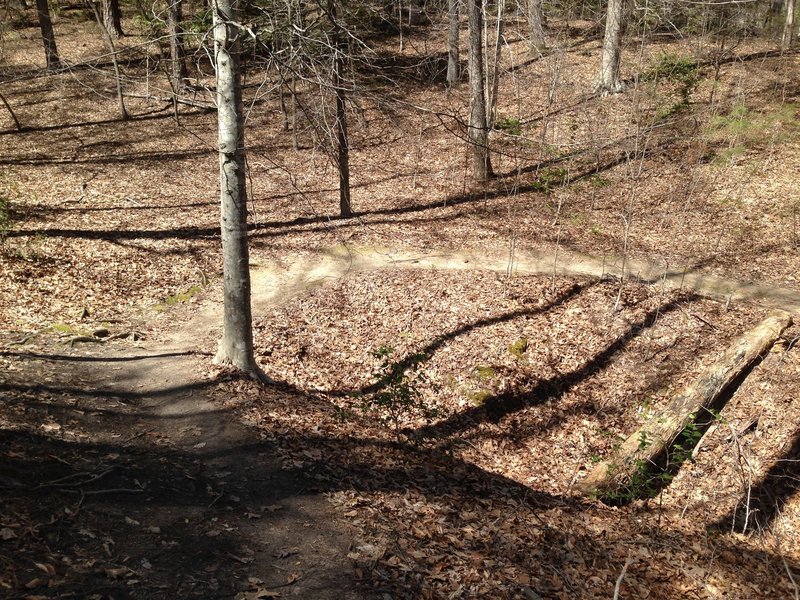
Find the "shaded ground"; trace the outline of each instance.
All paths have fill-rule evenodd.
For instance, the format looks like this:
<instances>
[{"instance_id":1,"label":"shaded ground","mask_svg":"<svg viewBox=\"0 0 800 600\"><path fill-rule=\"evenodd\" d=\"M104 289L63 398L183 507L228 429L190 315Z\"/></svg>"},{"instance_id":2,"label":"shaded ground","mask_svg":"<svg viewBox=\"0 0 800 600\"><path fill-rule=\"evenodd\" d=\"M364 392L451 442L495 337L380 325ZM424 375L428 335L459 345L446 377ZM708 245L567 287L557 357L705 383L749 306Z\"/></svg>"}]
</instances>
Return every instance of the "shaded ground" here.
<instances>
[{"instance_id":1,"label":"shaded ground","mask_svg":"<svg viewBox=\"0 0 800 600\"><path fill-rule=\"evenodd\" d=\"M12 596L27 591L40 597L231 598L242 592L256 598L260 589L302 598L360 598L346 555L353 541L352 533L333 515L317 486L300 471L282 466L274 447L210 399L215 388L234 393L238 381L227 376L203 377L203 366L210 358L183 351L150 350L145 347L89 352L46 346L4 352L2 457L2 554L0 584Z\"/></svg>"}]
</instances>

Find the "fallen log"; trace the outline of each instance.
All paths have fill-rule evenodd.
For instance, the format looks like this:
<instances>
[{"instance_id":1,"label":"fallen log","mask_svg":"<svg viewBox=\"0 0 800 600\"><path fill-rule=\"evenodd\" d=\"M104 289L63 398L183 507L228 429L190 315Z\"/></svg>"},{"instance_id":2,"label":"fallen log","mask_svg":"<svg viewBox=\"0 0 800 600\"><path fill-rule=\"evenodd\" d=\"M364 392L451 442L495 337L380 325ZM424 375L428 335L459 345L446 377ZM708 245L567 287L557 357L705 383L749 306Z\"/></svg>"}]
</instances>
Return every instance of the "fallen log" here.
<instances>
[{"instance_id":1,"label":"fallen log","mask_svg":"<svg viewBox=\"0 0 800 600\"><path fill-rule=\"evenodd\" d=\"M724 352L716 361L703 371L699 378L671 400L667 407L657 414L650 417L642 427L627 438L609 459L597 464L586 478L577 484L578 490L586 494L601 498L637 497L637 481L641 482L645 471L649 472L651 467L657 466L658 459L666 454L682 433L695 422L700 412L710 408L731 383L735 381L762 355L769 350L783 332L793 322L790 313L776 310L753 329L743 335Z\"/></svg>"}]
</instances>

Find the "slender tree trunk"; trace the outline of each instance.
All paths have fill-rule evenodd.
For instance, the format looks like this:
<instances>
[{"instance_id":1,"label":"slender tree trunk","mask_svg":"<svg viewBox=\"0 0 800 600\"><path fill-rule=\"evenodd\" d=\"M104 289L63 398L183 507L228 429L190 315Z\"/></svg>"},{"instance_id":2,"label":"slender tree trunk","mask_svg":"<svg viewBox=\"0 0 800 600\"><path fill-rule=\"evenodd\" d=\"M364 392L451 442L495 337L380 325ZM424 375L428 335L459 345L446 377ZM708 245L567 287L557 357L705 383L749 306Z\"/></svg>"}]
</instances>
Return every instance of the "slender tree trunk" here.
<instances>
[{"instance_id":1,"label":"slender tree trunk","mask_svg":"<svg viewBox=\"0 0 800 600\"><path fill-rule=\"evenodd\" d=\"M56 44L55 36L48 4L48 0L36 0L37 10L45 52L46 66L48 70L54 70L60 67L60 60Z\"/></svg>"},{"instance_id":2,"label":"slender tree trunk","mask_svg":"<svg viewBox=\"0 0 800 600\"><path fill-rule=\"evenodd\" d=\"M182 0L167 0L168 4L167 17L168 33L170 41L170 50L171 72L172 85L174 94L179 95L185 88L188 75L186 66L182 24L183 19L182 10Z\"/></svg>"},{"instance_id":3,"label":"slender tree trunk","mask_svg":"<svg viewBox=\"0 0 800 600\"><path fill-rule=\"evenodd\" d=\"M468 130L468 136L473 147L473 173L476 181L485 181L492 177L492 170L488 145L488 128L486 110L485 87L485 78L482 41L483 25L482 0L466 0L468 10L469 32L469 79L471 96L470 119Z\"/></svg>"},{"instance_id":4,"label":"slender tree trunk","mask_svg":"<svg viewBox=\"0 0 800 600\"><path fill-rule=\"evenodd\" d=\"M223 259L223 293L224 301L223 332L215 359L216 363L231 364L255 377L262 375L255 362L253 348L249 260L247 237L247 198L246 189L241 84L239 62L239 30L229 23L237 22L236 0L213 0L214 40L217 92L221 219L221 235Z\"/></svg>"},{"instance_id":5,"label":"slender tree trunk","mask_svg":"<svg viewBox=\"0 0 800 600\"><path fill-rule=\"evenodd\" d=\"M114 69L118 103L121 118L123 121L128 120L130 116L125 106L122 85L122 78L115 47L112 37L109 31L106 27L96 3L92 0L86 0L92 10L99 27L109 49Z\"/></svg>"},{"instance_id":6,"label":"slender tree trunk","mask_svg":"<svg viewBox=\"0 0 800 600\"><path fill-rule=\"evenodd\" d=\"M335 50L333 69L333 84L336 95L336 114L337 158L339 177L340 207L340 218L348 218L353 216L349 175L349 146L347 122L345 90L342 76L344 68L344 54L346 50L346 43L343 37L340 26L337 20L337 14L335 0L329 0L328 5L329 12L333 25L333 46Z\"/></svg>"},{"instance_id":7,"label":"slender tree trunk","mask_svg":"<svg viewBox=\"0 0 800 600\"><path fill-rule=\"evenodd\" d=\"M122 37L124 33L121 26L121 14L119 0L103 0L103 19L106 29L112 37Z\"/></svg>"},{"instance_id":8,"label":"slender tree trunk","mask_svg":"<svg viewBox=\"0 0 800 600\"><path fill-rule=\"evenodd\" d=\"M795 0L787 0L787 11L782 40L782 48L784 51L789 49L793 40L795 17Z\"/></svg>"},{"instance_id":9,"label":"slender tree trunk","mask_svg":"<svg viewBox=\"0 0 800 600\"><path fill-rule=\"evenodd\" d=\"M623 23L624 7L624 0L608 0L605 34L602 49L600 74L596 90L604 95L622 92L623 87L620 81L620 69L621 35Z\"/></svg>"},{"instance_id":10,"label":"slender tree trunk","mask_svg":"<svg viewBox=\"0 0 800 600\"><path fill-rule=\"evenodd\" d=\"M488 88L487 109L487 127L490 132L493 128L495 122L497 98L499 89L500 68L500 64L502 53L502 46L504 34L505 4L505 0L497 0L497 17L495 37L494 57L491 74L491 84Z\"/></svg>"},{"instance_id":11,"label":"slender tree trunk","mask_svg":"<svg viewBox=\"0 0 800 600\"><path fill-rule=\"evenodd\" d=\"M541 6L541 0L528 0L527 5L527 18L529 29L530 51L533 56L540 56L547 50L547 44L544 29L544 18Z\"/></svg>"},{"instance_id":12,"label":"slender tree trunk","mask_svg":"<svg viewBox=\"0 0 800 600\"><path fill-rule=\"evenodd\" d=\"M296 78L293 72L291 79L291 119L292 141L293 148L296 152L300 148L297 128L298 124L297 114L298 112L298 106L296 84Z\"/></svg>"},{"instance_id":13,"label":"slender tree trunk","mask_svg":"<svg viewBox=\"0 0 800 600\"><path fill-rule=\"evenodd\" d=\"M448 40L448 62L447 77L446 81L448 90L459 86L461 75L459 49L460 15L460 0L448 0L448 15L449 19Z\"/></svg>"}]
</instances>

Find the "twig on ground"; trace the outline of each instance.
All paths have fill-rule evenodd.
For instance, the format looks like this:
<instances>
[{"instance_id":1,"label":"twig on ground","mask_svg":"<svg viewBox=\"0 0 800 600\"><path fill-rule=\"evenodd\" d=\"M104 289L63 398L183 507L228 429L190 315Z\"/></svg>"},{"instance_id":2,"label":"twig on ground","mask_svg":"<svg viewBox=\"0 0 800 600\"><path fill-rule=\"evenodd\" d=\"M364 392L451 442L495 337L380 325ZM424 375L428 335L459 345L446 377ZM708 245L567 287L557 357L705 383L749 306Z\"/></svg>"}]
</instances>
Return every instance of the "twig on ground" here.
<instances>
[{"instance_id":1,"label":"twig on ground","mask_svg":"<svg viewBox=\"0 0 800 600\"><path fill-rule=\"evenodd\" d=\"M626 560L620 573L616 581L614 591L613 600L618 600L622 583L626 574L628 568L633 561L632 557L629 555Z\"/></svg>"}]
</instances>

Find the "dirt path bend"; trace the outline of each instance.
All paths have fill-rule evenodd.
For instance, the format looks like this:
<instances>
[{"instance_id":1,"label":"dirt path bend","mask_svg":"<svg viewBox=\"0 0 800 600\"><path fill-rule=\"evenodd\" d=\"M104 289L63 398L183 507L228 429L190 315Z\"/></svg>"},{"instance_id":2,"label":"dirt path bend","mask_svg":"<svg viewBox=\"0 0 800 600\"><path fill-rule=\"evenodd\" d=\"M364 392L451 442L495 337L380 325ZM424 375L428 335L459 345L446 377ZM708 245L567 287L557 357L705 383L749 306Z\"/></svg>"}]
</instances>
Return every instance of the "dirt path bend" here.
<instances>
[{"instance_id":1,"label":"dirt path bend","mask_svg":"<svg viewBox=\"0 0 800 600\"><path fill-rule=\"evenodd\" d=\"M672 288L681 288L705 296L731 302L744 301L792 311L800 311L800 290L709 276L694 268L673 269L668 265L636 260L624 260L620 257L598 257L563 251L538 253L518 251L512 255L496 255L477 249L457 251L437 250L418 250L336 246L289 261L290 267L283 268L276 264L262 264L255 267L252 272L253 304L255 313L291 298L307 289L341 277L350 272L385 269L487 270L522 275L545 275L631 278Z\"/></svg>"}]
</instances>

